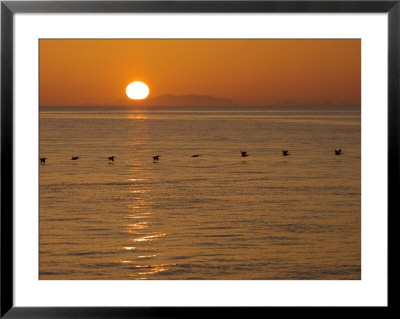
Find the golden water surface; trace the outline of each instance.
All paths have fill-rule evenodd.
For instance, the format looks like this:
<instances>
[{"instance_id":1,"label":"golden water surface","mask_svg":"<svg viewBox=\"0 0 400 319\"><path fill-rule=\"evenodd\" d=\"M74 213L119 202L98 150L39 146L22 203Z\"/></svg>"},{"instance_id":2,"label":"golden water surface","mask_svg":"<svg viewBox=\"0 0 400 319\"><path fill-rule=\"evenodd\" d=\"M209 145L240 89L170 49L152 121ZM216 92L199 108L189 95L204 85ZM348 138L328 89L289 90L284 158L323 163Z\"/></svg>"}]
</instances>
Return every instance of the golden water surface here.
<instances>
[{"instance_id":1,"label":"golden water surface","mask_svg":"<svg viewBox=\"0 0 400 319\"><path fill-rule=\"evenodd\" d=\"M348 108L333 109L303 108L193 108L135 109L104 107L42 107L40 114L40 156L48 158L45 165L40 165L40 256L39 279L238 279L361 279L361 197L360 110ZM335 147L344 151L339 157L334 155ZM281 149L289 149L289 156L282 156ZM159 162L153 163L153 155L161 155ZM247 151L249 156L242 159L240 151ZM117 156L111 164L107 156ZM71 156L80 156L79 160L72 161Z\"/></svg>"}]
</instances>

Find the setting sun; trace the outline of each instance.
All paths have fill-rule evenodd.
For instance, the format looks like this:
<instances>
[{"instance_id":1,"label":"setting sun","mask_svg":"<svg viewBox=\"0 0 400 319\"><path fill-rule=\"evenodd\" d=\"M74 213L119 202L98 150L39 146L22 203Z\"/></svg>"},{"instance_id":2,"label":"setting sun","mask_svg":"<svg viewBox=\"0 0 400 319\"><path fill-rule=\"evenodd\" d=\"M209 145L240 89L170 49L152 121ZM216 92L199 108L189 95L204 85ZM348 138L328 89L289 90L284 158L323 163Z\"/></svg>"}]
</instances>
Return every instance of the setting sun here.
<instances>
[{"instance_id":1,"label":"setting sun","mask_svg":"<svg viewBox=\"0 0 400 319\"><path fill-rule=\"evenodd\" d=\"M130 99L139 100L145 99L149 94L149 88L145 83L138 81L137 81L130 83L126 88L126 93L127 95Z\"/></svg>"}]
</instances>

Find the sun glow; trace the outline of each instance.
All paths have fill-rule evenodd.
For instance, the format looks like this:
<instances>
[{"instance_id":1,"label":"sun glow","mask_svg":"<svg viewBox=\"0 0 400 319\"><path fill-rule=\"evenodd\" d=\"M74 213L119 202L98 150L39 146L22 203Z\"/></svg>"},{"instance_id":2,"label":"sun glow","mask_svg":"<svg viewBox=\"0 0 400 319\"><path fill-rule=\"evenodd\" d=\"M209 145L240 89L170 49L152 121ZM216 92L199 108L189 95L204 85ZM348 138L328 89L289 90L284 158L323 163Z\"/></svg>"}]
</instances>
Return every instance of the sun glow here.
<instances>
[{"instance_id":1,"label":"sun glow","mask_svg":"<svg viewBox=\"0 0 400 319\"><path fill-rule=\"evenodd\" d=\"M138 81L137 81L130 83L126 88L126 92L127 96L131 99L138 100L146 99L149 94L149 88L145 83Z\"/></svg>"}]
</instances>

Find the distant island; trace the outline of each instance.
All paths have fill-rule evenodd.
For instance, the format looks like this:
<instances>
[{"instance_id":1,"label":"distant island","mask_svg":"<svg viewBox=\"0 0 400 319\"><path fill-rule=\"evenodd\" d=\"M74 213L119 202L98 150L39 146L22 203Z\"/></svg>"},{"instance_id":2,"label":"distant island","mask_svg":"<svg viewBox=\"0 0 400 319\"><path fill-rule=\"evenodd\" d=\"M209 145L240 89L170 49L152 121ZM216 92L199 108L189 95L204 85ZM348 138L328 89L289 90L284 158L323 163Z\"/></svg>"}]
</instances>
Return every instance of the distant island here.
<instances>
[{"instance_id":1,"label":"distant island","mask_svg":"<svg viewBox=\"0 0 400 319\"><path fill-rule=\"evenodd\" d=\"M134 100L127 102L131 105L156 106L236 106L231 100L223 98L217 98L212 96L206 95L181 95L165 94L153 98L149 98L145 100L134 101Z\"/></svg>"}]
</instances>

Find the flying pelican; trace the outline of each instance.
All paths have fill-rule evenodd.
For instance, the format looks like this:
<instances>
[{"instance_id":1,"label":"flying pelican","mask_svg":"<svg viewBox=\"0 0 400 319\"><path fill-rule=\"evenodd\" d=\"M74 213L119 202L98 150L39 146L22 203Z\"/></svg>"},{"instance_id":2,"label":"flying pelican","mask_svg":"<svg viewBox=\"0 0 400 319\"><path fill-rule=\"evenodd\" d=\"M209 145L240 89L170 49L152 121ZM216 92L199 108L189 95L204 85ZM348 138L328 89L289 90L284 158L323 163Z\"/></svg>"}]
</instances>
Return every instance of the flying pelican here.
<instances>
[{"instance_id":1,"label":"flying pelican","mask_svg":"<svg viewBox=\"0 0 400 319\"><path fill-rule=\"evenodd\" d=\"M335 148L335 155L341 155L342 154L342 150L341 149L337 150Z\"/></svg>"},{"instance_id":2,"label":"flying pelican","mask_svg":"<svg viewBox=\"0 0 400 319\"><path fill-rule=\"evenodd\" d=\"M41 164L45 164L47 158L43 157L44 158L40 158L40 162Z\"/></svg>"},{"instance_id":3,"label":"flying pelican","mask_svg":"<svg viewBox=\"0 0 400 319\"><path fill-rule=\"evenodd\" d=\"M114 162L114 161L116 157L115 156L111 156L106 158L108 158L108 160L109 160L113 162Z\"/></svg>"},{"instance_id":4,"label":"flying pelican","mask_svg":"<svg viewBox=\"0 0 400 319\"><path fill-rule=\"evenodd\" d=\"M70 159L73 160L78 160L80 158L78 157L74 156Z\"/></svg>"},{"instance_id":5,"label":"flying pelican","mask_svg":"<svg viewBox=\"0 0 400 319\"><path fill-rule=\"evenodd\" d=\"M153 156L153 160L154 162L158 162L160 157L162 156L159 155L155 155L157 156Z\"/></svg>"},{"instance_id":6,"label":"flying pelican","mask_svg":"<svg viewBox=\"0 0 400 319\"><path fill-rule=\"evenodd\" d=\"M241 154L242 157L246 157L250 155L247 154L247 151L241 151L242 156Z\"/></svg>"},{"instance_id":7,"label":"flying pelican","mask_svg":"<svg viewBox=\"0 0 400 319\"><path fill-rule=\"evenodd\" d=\"M195 154L191 156L193 157L191 158L199 157L201 155Z\"/></svg>"},{"instance_id":8,"label":"flying pelican","mask_svg":"<svg viewBox=\"0 0 400 319\"><path fill-rule=\"evenodd\" d=\"M289 154L288 155L288 150L282 150L283 157L284 156L288 156Z\"/></svg>"}]
</instances>

